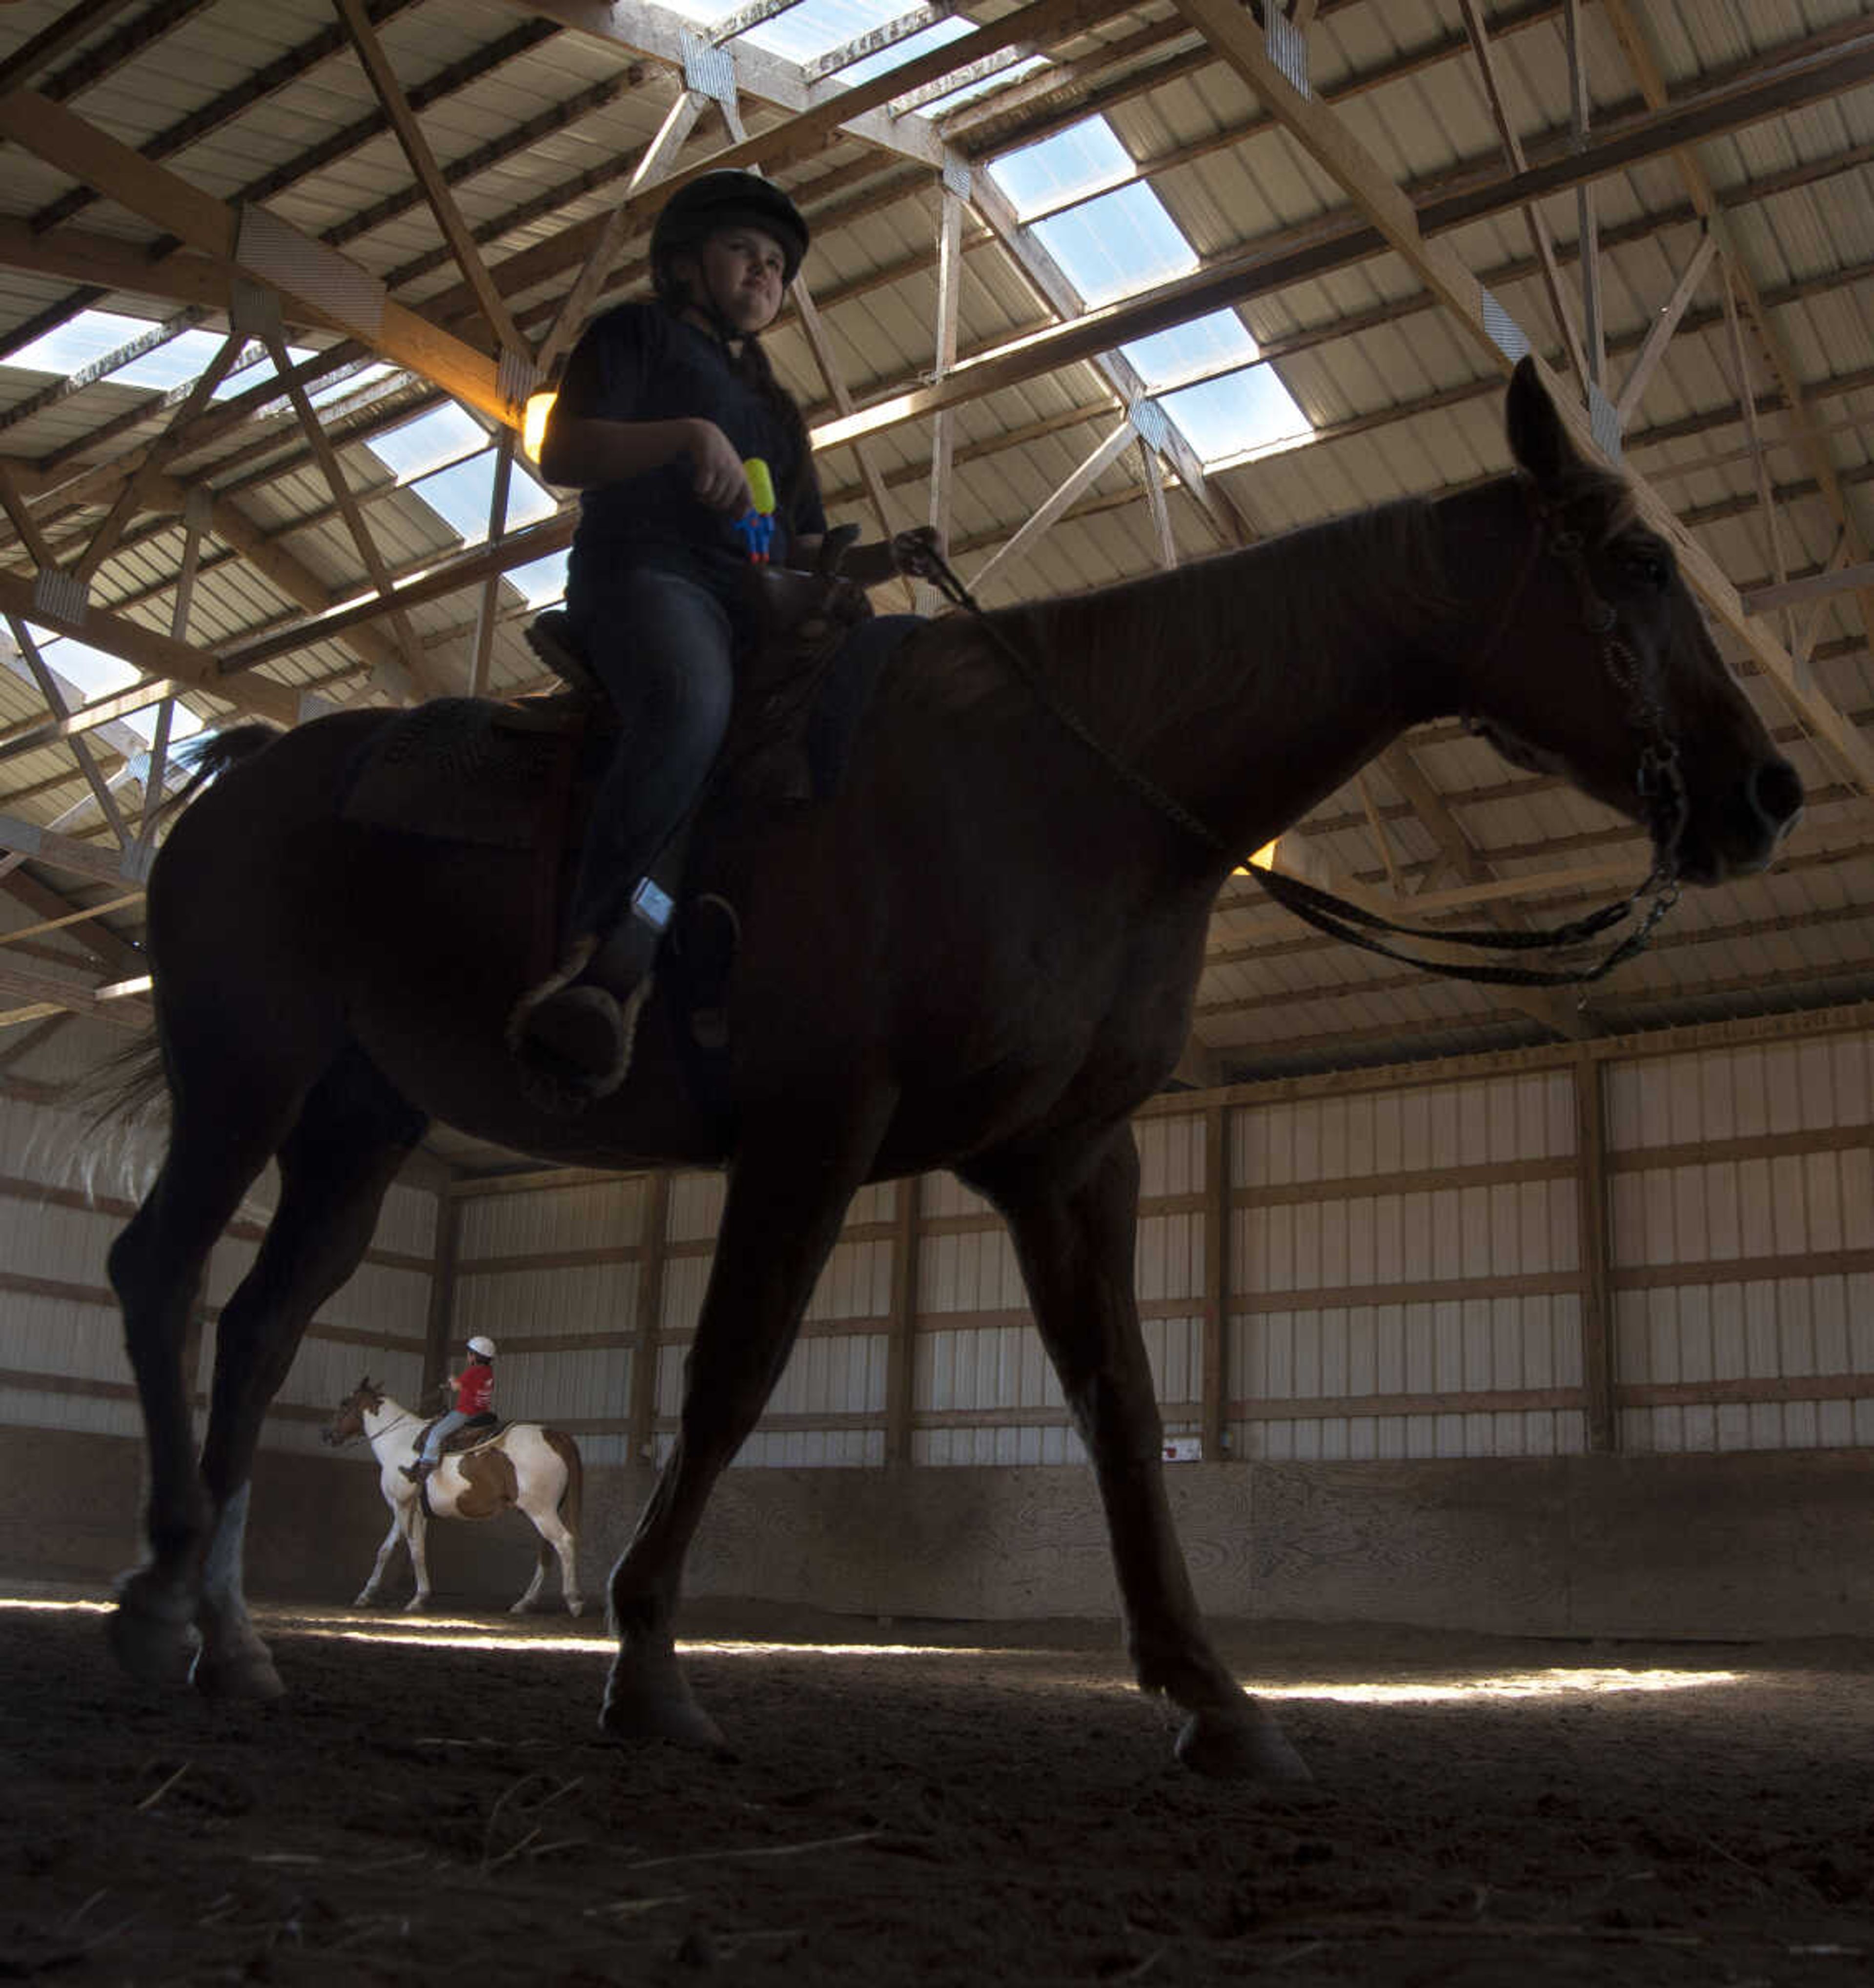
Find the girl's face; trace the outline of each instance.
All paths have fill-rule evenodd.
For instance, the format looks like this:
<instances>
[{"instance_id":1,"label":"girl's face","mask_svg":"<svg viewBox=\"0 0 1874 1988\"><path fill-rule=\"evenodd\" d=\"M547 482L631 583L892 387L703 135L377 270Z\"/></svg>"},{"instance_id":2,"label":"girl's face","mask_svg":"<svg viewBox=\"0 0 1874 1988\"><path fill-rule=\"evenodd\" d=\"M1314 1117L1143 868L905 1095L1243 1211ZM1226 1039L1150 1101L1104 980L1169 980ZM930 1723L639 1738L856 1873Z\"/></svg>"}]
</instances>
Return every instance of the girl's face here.
<instances>
[{"instance_id":1,"label":"girl's face","mask_svg":"<svg viewBox=\"0 0 1874 1988\"><path fill-rule=\"evenodd\" d=\"M688 279L692 296L706 296L738 333L759 333L772 323L780 311L784 289L785 256L781 244L769 234L752 226L736 225L715 233L687 259L694 273Z\"/></svg>"}]
</instances>

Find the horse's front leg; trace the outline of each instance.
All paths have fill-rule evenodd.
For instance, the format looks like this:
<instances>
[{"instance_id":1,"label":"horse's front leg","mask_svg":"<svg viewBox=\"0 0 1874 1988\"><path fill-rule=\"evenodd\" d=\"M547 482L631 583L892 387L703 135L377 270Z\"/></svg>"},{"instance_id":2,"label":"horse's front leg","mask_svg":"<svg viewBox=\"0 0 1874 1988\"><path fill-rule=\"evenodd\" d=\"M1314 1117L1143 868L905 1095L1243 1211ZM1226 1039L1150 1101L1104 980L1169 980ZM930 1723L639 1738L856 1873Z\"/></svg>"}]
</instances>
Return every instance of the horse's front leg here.
<instances>
[{"instance_id":1,"label":"horse's front leg","mask_svg":"<svg viewBox=\"0 0 1874 1988\"><path fill-rule=\"evenodd\" d=\"M600 1726L614 1736L661 1738L714 1751L724 1745L716 1723L696 1704L675 1654L672 1621L685 1554L714 1483L751 1432L788 1361L803 1314L854 1191L866 1174L890 1110L888 1097L878 1092L841 1121L806 1130L780 1122L746 1131L732 1167L709 1285L688 1358L678 1435L631 1543L610 1577L610 1620L621 1644L605 1696Z\"/></svg>"},{"instance_id":2,"label":"horse's front leg","mask_svg":"<svg viewBox=\"0 0 1874 1988\"><path fill-rule=\"evenodd\" d=\"M1138 1317L1133 1271L1139 1168L1130 1125L1121 1125L1090 1150L1003 1157L964 1176L993 1199L1009 1223L1042 1336L1093 1463L1108 1523L1125 1612L1128 1645L1142 1689L1165 1695L1189 1715L1176 1741L1179 1758L1202 1773L1274 1780L1307 1780L1307 1770L1265 1708L1244 1692L1210 1646L1192 1591L1162 1483L1162 1429Z\"/></svg>"},{"instance_id":3,"label":"horse's front leg","mask_svg":"<svg viewBox=\"0 0 1874 1988\"><path fill-rule=\"evenodd\" d=\"M414 1594L404 1606L405 1612L423 1612L428 1606L431 1592L427 1561L426 1547L428 1520L417 1500L414 1499L402 1509L401 1519L411 1562L414 1586Z\"/></svg>"},{"instance_id":4,"label":"horse's front leg","mask_svg":"<svg viewBox=\"0 0 1874 1988\"><path fill-rule=\"evenodd\" d=\"M365 1608L374 1605L378 1597L391 1556L403 1537L401 1523L396 1505L393 1502L391 1523L377 1551L370 1577L353 1603L353 1607Z\"/></svg>"}]
</instances>

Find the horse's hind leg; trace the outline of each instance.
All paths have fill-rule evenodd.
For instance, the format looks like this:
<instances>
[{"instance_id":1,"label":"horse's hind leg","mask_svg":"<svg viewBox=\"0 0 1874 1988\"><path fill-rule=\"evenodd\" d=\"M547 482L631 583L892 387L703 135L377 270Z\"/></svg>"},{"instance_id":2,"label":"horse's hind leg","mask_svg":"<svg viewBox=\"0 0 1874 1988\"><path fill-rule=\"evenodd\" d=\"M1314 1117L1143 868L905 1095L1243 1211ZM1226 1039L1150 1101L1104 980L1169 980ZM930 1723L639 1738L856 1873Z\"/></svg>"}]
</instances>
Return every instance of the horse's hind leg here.
<instances>
[{"instance_id":1,"label":"horse's hind leg","mask_svg":"<svg viewBox=\"0 0 1874 1988\"><path fill-rule=\"evenodd\" d=\"M214 1244L291 1122L297 1100L289 1091L269 1101L265 1085L233 1080L191 1087L186 1103L179 1098L167 1152L154 1186L109 1252L108 1272L123 1308L127 1351L137 1381L146 1437L148 1477L146 1563L119 1583L119 1605L109 1625L113 1648L124 1668L151 1682L181 1682L193 1656L199 1584L213 1513L197 1469L190 1401L192 1377L183 1373L183 1352L207 1259Z\"/></svg>"},{"instance_id":2,"label":"horse's hind leg","mask_svg":"<svg viewBox=\"0 0 1874 1988\"><path fill-rule=\"evenodd\" d=\"M218 1515L196 1615L203 1641L192 1675L197 1688L213 1696L249 1698L276 1696L282 1689L268 1651L249 1621L243 1590L243 1549L252 1462L266 1408L285 1379L314 1311L350 1277L370 1245L384 1194L427 1122L394 1093L359 1050L345 1051L308 1094L297 1122L279 1148L279 1202L255 1262L219 1318L210 1414L201 1459L201 1479Z\"/></svg>"},{"instance_id":3,"label":"horse's hind leg","mask_svg":"<svg viewBox=\"0 0 1874 1988\"><path fill-rule=\"evenodd\" d=\"M1274 1780L1306 1780L1308 1772L1265 1708L1245 1694L1209 1645L1175 1533L1162 1481L1162 1430L1137 1313L1133 1273L1139 1165L1130 1127L1122 1125L1089 1151L1005 1158L963 1176L989 1196L1008 1220L1040 1332L1097 1473L1125 1608L1128 1647L1142 1689L1164 1694L1189 1715L1176 1743L1179 1758L1201 1772Z\"/></svg>"}]
</instances>

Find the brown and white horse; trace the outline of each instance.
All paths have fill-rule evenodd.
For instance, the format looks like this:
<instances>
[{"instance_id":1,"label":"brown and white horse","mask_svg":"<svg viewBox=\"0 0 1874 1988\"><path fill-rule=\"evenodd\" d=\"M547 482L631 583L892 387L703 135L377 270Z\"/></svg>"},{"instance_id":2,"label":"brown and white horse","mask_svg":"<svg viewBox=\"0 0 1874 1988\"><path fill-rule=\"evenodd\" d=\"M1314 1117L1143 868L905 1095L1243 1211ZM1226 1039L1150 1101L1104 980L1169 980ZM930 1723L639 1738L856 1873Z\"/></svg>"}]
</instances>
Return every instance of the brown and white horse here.
<instances>
[{"instance_id":1,"label":"brown and white horse","mask_svg":"<svg viewBox=\"0 0 1874 1988\"><path fill-rule=\"evenodd\" d=\"M423 1487L403 1475L417 1456L426 1420L377 1388L367 1375L340 1404L322 1438L329 1446L367 1439L380 1468L380 1489L392 1513L392 1524L379 1549L371 1574L353 1605L367 1608L377 1601L391 1555L401 1540L408 1550L416 1586L407 1611L426 1609L431 1593L426 1557L426 1527L430 1517L480 1520L518 1508L540 1535L533 1579L509 1612L523 1614L535 1608L556 1555L567 1610L577 1617L584 1607L577 1570L577 1541L583 1485L583 1464L577 1444L570 1435L536 1423L510 1422L489 1441L444 1456Z\"/></svg>"}]
</instances>

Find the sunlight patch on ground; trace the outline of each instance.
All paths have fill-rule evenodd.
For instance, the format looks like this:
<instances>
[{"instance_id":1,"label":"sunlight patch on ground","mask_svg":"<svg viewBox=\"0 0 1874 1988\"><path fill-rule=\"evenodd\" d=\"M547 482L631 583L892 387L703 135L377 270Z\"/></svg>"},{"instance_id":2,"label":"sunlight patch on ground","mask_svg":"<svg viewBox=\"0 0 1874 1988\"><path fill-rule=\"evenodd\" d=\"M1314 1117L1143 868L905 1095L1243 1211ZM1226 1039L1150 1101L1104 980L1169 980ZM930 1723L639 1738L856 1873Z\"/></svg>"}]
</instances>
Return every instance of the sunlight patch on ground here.
<instances>
[{"instance_id":1,"label":"sunlight patch on ground","mask_svg":"<svg viewBox=\"0 0 1874 1988\"><path fill-rule=\"evenodd\" d=\"M1328 1699L1352 1703L1434 1702L1496 1699L1517 1699L1570 1695L1597 1696L1617 1692L1667 1692L1743 1682L1744 1674L1727 1671L1555 1668L1532 1672L1500 1673L1467 1679L1401 1683L1307 1684L1257 1688L1258 1696L1274 1699Z\"/></svg>"},{"instance_id":2,"label":"sunlight patch on ground","mask_svg":"<svg viewBox=\"0 0 1874 1988\"><path fill-rule=\"evenodd\" d=\"M1680 1691L1747 1683L1751 1675L1732 1670L1559 1667L1399 1682L1309 1682L1278 1685L1246 1682L1257 1696L1270 1699L1328 1700L1351 1704L1403 1704L1503 1701ZM556 1634L493 1629L485 1618L400 1614L361 1621L355 1611L261 1608L264 1628L319 1639L452 1649L610 1655L617 1641L601 1628ZM1085 1653L1021 1646L823 1642L703 1638L678 1639L676 1650L686 1657L872 1658L971 1658L1055 1657L1069 1666ZM116 1604L106 1600L0 1596L0 1611L107 1614Z\"/></svg>"}]
</instances>

